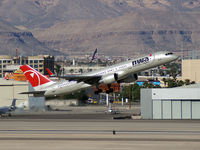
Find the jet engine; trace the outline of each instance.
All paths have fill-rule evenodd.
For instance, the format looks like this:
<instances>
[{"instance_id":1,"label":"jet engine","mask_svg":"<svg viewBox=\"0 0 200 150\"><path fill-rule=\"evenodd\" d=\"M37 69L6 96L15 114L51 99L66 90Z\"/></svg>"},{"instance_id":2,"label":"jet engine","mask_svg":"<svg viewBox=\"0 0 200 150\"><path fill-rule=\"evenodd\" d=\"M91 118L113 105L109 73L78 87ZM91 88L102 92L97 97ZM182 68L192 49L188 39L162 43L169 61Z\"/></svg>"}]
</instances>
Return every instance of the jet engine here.
<instances>
[{"instance_id":1,"label":"jet engine","mask_svg":"<svg viewBox=\"0 0 200 150\"><path fill-rule=\"evenodd\" d=\"M101 81L100 79L99 83L104 84L110 84L114 82L118 81L118 74L116 73L112 74L110 74L108 75L102 76Z\"/></svg>"},{"instance_id":2,"label":"jet engine","mask_svg":"<svg viewBox=\"0 0 200 150\"><path fill-rule=\"evenodd\" d=\"M138 75L136 74L130 74L129 76L124 79L123 79L118 82L123 83L128 83L136 81L138 79Z\"/></svg>"}]
</instances>

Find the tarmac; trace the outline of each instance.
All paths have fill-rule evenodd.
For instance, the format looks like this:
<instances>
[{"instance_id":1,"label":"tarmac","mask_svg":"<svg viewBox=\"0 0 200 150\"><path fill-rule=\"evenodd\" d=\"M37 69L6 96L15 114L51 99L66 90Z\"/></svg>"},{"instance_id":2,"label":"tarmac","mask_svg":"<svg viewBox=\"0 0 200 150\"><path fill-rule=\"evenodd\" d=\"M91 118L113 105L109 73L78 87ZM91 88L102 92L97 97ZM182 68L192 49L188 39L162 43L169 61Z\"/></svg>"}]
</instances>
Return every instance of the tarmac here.
<instances>
[{"instance_id":1,"label":"tarmac","mask_svg":"<svg viewBox=\"0 0 200 150\"><path fill-rule=\"evenodd\" d=\"M74 150L110 150L114 149L125 150L135 150L133 149L142 150L155 150L159 149L166 150L173 149L180 150L199 150L200 146L200 120L136 120L124 118L126 119L112 119L116 117L129 115L125 113L119 114L106 114L102 112L94 113L73 114L71 111L61 112L53 112L46 112L20 115L16 114L9 118L5 117L0 119L0 148L3 150L37 150L35 149L44 150L67 150L65 149Z\"/></svg>"}]
</instances>

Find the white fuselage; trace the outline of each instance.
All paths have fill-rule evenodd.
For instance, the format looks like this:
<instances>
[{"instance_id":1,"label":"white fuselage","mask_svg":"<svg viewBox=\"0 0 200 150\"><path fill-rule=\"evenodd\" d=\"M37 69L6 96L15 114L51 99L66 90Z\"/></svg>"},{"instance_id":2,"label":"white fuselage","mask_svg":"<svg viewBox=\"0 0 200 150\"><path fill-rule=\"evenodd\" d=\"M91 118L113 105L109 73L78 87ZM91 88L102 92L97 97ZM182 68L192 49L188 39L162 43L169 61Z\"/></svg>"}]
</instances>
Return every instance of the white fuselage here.
<instances>
[{"instance_id":1,"label":"white fuselage","mask_svg":"<svg viewBox=\"0 0 200 150\"><path fill-rule=\"evenodd\" d=\"M103 79L106 76L113 75L111 74L117 73L119 76L119 80L124 79L133 73L135 74L137 73L145 70L151 68L164 64L168 63L177 59L178 57L175 55L171 53L165 52L156 52L158 53L148 55L140 58L138 59L132 59L128 61L113 65L113 66L106 67L102 69L83 74L83 76L102 76ZM85 82L69 81L66 80L66 81L55 83L54 84L50 86L45 88L45 92L46 91L44 95L48 97L49 96L53 96L71 93L78 91L82 89L90 87L92 85L84 83Z\"/></svg>"}]
</instances>

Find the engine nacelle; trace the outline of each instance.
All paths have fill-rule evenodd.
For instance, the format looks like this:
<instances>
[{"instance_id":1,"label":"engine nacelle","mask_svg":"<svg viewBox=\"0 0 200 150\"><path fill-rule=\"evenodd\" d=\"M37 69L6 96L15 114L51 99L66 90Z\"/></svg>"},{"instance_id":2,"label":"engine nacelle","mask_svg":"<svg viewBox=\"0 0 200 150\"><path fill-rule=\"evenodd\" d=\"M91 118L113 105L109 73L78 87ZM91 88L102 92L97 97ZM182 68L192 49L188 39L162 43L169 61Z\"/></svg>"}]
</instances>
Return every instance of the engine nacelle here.
<instances>
[{"instance_id":1,"label":"engine nacelle","mask_svg":"<svg viewBox=\"0 0 200 150\"><path fill-rule=\"evenodd\" d=\"M138 79L138 75L136 74L130 74L129 76L124 79L123 79L118 82L123 83L130 83L136 81Z\"/></svg>"},{"instance_id":2,"label":"engine nacelle","mask_svg":"<svg viewBox=\"0 0 200 150\"><path fill-rule=\"evenodd\" d=\"M110 84L115 82L118 81L118 74L116 73L108 75L105 76L102 76L101 81L100 79L99 83L104 84Z\"/></svg>"}]
</instances>

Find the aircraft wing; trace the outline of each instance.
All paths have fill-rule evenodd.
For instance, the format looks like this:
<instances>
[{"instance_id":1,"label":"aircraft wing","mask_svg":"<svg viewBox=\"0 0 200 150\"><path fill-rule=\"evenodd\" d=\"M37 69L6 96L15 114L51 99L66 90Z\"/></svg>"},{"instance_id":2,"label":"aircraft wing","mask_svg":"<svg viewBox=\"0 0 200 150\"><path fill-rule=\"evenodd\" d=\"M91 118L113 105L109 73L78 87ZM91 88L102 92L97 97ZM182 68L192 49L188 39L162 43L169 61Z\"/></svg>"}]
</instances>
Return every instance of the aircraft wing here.
<instances>
[{"instance_id":1,"label":"aircraft wing","mask_svg":"<svg viewBox=\"0 0 200 150\"><path fill-rule=\"evenodd\" d=\"M73 81L81 82L84 82L88 84L94 84L98 83L101 78L101 76L89 76L75 75L70 75L66 76L61 76L59 77L70 81L74 80Z\"/></svg>"}]
</instances>

